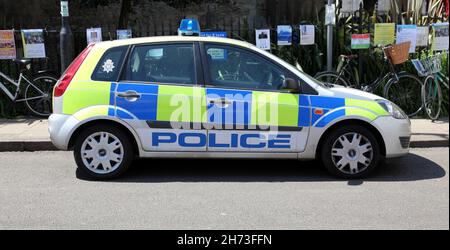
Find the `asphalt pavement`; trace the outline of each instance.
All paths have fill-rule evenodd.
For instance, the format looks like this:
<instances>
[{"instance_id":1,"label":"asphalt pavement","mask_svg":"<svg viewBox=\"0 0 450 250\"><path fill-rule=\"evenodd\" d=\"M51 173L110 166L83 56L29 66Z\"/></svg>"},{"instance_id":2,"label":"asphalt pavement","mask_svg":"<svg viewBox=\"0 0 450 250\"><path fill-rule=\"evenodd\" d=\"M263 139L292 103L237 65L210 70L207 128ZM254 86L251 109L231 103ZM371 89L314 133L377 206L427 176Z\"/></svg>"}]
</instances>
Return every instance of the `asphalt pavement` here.
<instances>
[{"instance_id":1,"label":"asphalt pavement","mask_svg":"<svg viewBox=\"0 0 450 250\"><path fill-rule=\"evenodd\" d=\"M356 181L339 180L330 176L315 162L235 160L139 160L124 178L108 182L87 181L77 170L71 152L44 152L0 153L0 229L444 229L449 230L449 148L428 149L415 149L406 157L383 165L368 179Z\"/></svg>"}]
</instances>

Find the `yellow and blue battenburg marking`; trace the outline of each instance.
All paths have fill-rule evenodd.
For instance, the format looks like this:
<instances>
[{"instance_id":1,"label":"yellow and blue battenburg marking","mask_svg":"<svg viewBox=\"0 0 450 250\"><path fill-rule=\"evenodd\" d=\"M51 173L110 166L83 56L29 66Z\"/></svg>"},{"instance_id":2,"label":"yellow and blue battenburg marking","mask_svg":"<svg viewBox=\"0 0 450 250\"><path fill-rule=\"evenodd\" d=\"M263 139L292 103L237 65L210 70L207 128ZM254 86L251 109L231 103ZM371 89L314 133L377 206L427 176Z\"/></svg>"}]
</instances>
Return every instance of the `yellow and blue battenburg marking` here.
<instances>
[{"instance_id":1,"label":"yellow and blue battenburg marking","mask_svg":"<svg viewBox=\"0 0 450 250\"><path fill-rule=\"evenodd\" d=\"M281 130L298 131L305 127L314 127L323 128L337 119L346 116L357 116L374 121L377 117L389 114L376 102L345 98L299 95L284 93L223 89L183 86L158 85L154 84L110 83L109 95L96 100L91 96L65 99L65 107L69 107L73 113L82 112L77 117L84 119L100 114L112 116L127 120L141 120L149 122L179 122L221 125L220 128L233 129L245 129L263 127L269 128L276 127ZM116 93L124 93L128 91L134 91L142 96L135 102L130 102L122 98L116 98ZM182 105L188 105L181 116L173 116ZM227 100L226 105L216 105L216 101ZM174 102L174 96L183 97ZM109 100L109 103L104 103L103 99ZM83 108L90 108L90 110L83 111ZM85 91L81 93L90 93L90 91ZM73 105L66 105L70 101ZM83 103L87 106L82 107Z\"/></svg>"}]
</instances>

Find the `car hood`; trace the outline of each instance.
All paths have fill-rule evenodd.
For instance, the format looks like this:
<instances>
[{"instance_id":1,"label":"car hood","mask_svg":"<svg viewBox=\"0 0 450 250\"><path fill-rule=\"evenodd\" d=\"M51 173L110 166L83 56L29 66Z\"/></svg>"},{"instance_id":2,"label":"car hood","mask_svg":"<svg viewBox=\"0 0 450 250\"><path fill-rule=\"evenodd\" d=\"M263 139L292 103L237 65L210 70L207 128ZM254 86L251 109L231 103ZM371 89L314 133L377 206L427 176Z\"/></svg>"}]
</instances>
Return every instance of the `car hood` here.
<instances>
[{"instance_id":1,"label":"car hood","mask_svg":"<svg viewBox=\"0 0 450 250\"><path fill-rule=\"evenodd\" d=\"M378 100L384 100L385 98L378 96L374 94L359 90L353 88L349 88L337 85L336 85L328 91L334 92L335 97L344 98L358 99L365 100L369 100L373 101Z\"/></svg>"}]
</instances>

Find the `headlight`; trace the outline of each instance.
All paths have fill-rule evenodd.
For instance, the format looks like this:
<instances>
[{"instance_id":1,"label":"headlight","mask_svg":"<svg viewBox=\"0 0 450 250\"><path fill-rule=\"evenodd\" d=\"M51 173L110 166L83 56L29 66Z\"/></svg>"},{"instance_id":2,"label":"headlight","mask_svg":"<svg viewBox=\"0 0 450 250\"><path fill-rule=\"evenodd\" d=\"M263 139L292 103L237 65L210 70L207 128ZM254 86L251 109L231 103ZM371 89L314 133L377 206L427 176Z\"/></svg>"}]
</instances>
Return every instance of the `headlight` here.
<instances>
[{"instance_id":1,"label":"headlight","mask_svg":"<svg viewBox=\"0 0 450 250\"><path fill-rule=\"evenodd\" d=\"M389 101L383 100L378 100L377 102L390 114L396 119L407 119L408 117L404 111L395 104Z\"/></svg>"}]
</instances>

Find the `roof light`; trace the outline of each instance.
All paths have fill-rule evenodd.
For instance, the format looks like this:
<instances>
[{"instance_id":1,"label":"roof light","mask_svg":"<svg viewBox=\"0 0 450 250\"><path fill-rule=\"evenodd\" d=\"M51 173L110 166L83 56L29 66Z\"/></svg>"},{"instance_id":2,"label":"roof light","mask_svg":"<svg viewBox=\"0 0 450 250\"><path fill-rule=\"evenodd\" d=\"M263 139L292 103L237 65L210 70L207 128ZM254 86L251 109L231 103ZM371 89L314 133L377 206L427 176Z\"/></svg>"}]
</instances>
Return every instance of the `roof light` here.
<instances>
[{"instance_id":1,"label":"roof light","mask_svg":"<svg viewBox=\"0 0 450 250\"><path fill-rule=\"evenodd\" d=\"M201 31L200 29L200 25L197 19L183 19L180 24L180 26L178 30L178 35L181 36L200 36Z\"/></svg>"}]
</instances>

